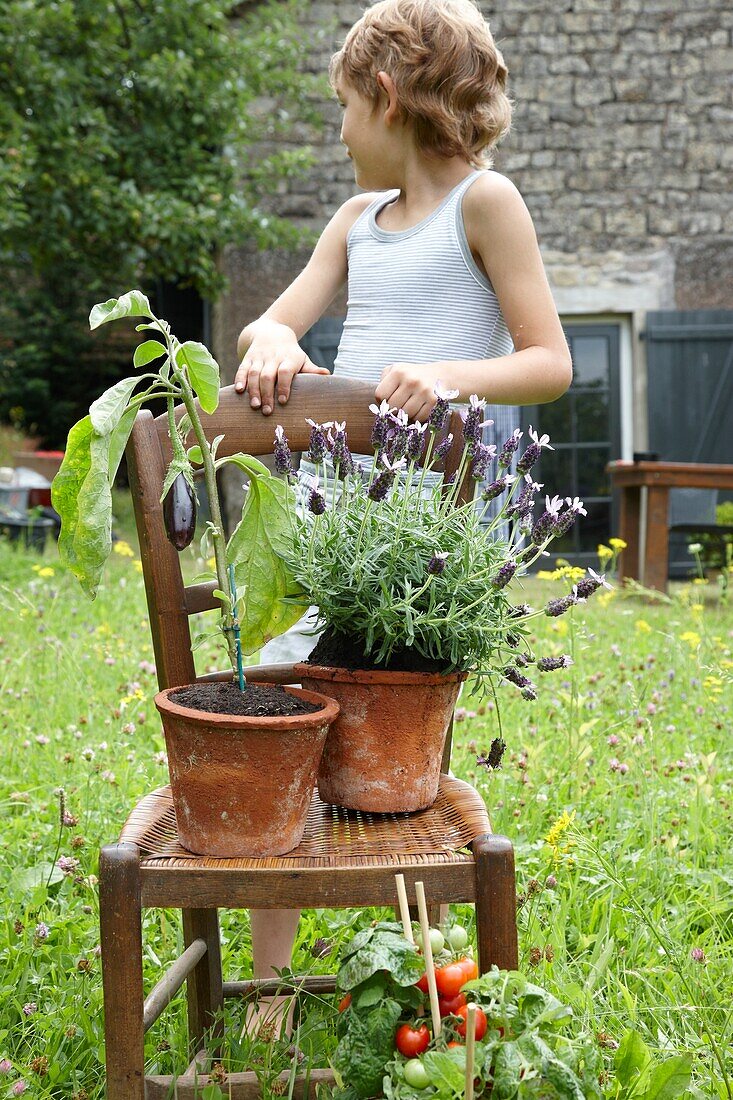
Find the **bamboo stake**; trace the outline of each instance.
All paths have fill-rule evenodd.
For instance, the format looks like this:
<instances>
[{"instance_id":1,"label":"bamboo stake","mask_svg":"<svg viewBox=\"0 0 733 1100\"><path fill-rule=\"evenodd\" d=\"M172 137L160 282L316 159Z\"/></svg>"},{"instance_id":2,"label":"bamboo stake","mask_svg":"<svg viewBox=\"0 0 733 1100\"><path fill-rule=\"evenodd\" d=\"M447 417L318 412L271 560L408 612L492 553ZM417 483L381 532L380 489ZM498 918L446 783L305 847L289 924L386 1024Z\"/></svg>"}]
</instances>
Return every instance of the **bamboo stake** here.
<instances>
[{"instance_id":1,"label":"bamboo stake","mask_svg":"<svg viewBox=\"0 0 733 1100\"><path fill-rule=\"evenodd\" d=\"M409 907L406 890L404 876L398 872L395 876L401 919L405 937L409 942L414 944L414 939L409 911Z\"/></svg>"},{"instance_id":2,"label":"bamboo stake","mask_svg":"<svg viewBox=\"0 0 733 1100\"><path fill-rule=\"evenodd\" d=\"M466 1028L466 1065L465 1088L465 1100L473 1100L474 1096L474 1072L475 1050L476 1012L476 1005L470 1002L467 1007Z\"/></svg>"},{"instance_id":3,"label":"bamboo stake","mask_svg":"<svg viewBox=\"0 0 733 1100\"><path fill-rule=\"evenodd\" d=\"M424 884L420 881L415 883L415 887L423 944L423 955L425 960L431 1011L432 1016L434 1037L437 1038L441 1032L441 1020L438 1001L438 997L432 952L430 941L427 907L424 888Z\"/></svg>"}]
</instances>

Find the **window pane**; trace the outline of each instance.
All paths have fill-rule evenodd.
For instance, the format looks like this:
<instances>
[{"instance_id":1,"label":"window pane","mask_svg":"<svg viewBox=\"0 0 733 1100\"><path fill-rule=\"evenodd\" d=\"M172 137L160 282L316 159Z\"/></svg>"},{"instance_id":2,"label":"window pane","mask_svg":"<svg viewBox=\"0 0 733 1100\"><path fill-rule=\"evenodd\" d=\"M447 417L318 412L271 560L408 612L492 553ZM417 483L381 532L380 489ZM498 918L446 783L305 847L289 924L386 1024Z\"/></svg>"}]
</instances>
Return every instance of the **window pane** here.
<instances>
[{"instance_id":1,"label":"window pane","mask_svg":"<svg viewBox=\"0 0 733 1100\"><path fill-rule=\"evenodd\" d=\"M609 383L609 343L607 337L597 336L573 336L572 341L572 347L574 374L574 384L578 386L607 387Z\"/></svg>"},{"instance_id":2,"label":"window pane","mask_svg":"<svg viewBox=\"0 0 733 1100\"><path fill-rule=\"evenodd\" d=\"M569 393L556 401L539 407L539 425L534 425L540 434L549 434L551 443L560 442L568 442L572 439L571 420L571 414L573 398Z\"/></svg>"},{"instance_id":3,"label":"window pane","mask_svg":"<svg viewBox=\"0 0 733 1100\"><path fill-rule=\"evenodd\" d=\"M605 472L605 466L610 460L610 447L601 448L585 448L578 451L578 486L577 493L582 498L586 496L610 496L610 486L608 478Z\"/></svg>"},{"instance_id":4,"label":"window pane","mask_svg":"<svg viewBox=\"0 0 733 1100\"><path fill-rule=\"evenodd\" d=\"M601 543L606 543L608 538L611 524L610 503L598 502L593 502L586 504L587 516L580 515L575 525L579 542L579 550L587 552L596 552L597 546Z\"/></svg>"},{"instance_id":5,"label":"window pane","mask_svg":"<svg viewBox=\"0 0 733 1100\"><path fill-rule=\"evenodd\" d=\"M609 416L609 397L607 392L582 392L575 395L577 425L576 423L577 438L579 442L609 441L611 430Z\"/></svg>"},{"instance_id":6,"label":"window pane","mask_svg":"<svg viewBox=\"0 0 733 1100\"><path fill-rule=\"evenodd\" d=\"M543 450L541 461L533 468L532 475L535 480L543 484L543 494L560 496L577 495L578 491L574 488L572 470L572 450L568 448L553 451Z\"/></svg>"}]
</instances>

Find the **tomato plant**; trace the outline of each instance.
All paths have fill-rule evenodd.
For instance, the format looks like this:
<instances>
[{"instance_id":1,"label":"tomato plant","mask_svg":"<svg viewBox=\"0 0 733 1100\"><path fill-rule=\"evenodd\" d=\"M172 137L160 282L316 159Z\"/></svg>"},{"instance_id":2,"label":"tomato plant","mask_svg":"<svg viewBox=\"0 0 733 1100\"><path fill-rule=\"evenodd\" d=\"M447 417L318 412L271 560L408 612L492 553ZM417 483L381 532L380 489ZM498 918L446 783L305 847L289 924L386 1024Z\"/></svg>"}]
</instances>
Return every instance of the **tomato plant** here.
<instances>
[{"instance_id":1,"label":"tomato plant","mask_svg":"<svg viewBox=\"0 0 733 1100\"><path fill-rule=\"evenodd\" d=\"M465 974L464 983L478 978L479 974L478 966L475 960L469 956L465 956L458 960L456 964L457 965L462 968Z\"/></svg>"},{"instance_id":2,"label":"tomato plant","mask_svg":"<svg viewBox=\"0 0 733 1100\"><path fill-rule=\"evenodd\" d=\"M429 989L427 976L426 972L415 984L426 996L429 992Z\"/></svg>"},{"instance_id":3,"label":"tomato plant","mask_svg":"<svg viewBox=\"0 0 733 1100\"><path fill-rule=\"evenodd\" d=\"M476 1041L481 1040L485 1034L487 1029L487 1016L481 1008L475 1007L475 1016L474 1033ZM469 1006L465 1004L459 1007L456 1014L462 1018L462 1022L458 1024L456 1030L461 1036L465 1037L467 1030L467 1019Z\"/></svg>"},{"instance_id":4,"label":"tomato plant","mask_svg":"<svg viewBox=\"0 0 733 1100\"><path fill-rule=\"evenodd\" d=\"M468 934L465 928L460 925L453 925L447 932L446 937L451 949L455 951L460 951L465 949L468 943Z\"/></svg>"},{"instance_id":5,"label":"tomato plant","mask_svg":"<svg viewBox=\"0 0 733 1100\"><path fill-rule=\"evenodd\" d=\"M461 963L455 963L451 962L442 967L436 968L435 975L438 992L445 998L451 998L456 996L468 979Z\"/></svg>"},{"instance_id":6,"label":"tomato plant","mask_svg":"<svg viewBox=\"0 0 733 1100\"><path fill-rule=\"evenodd\" d=\"M416 1089L425 1089L430 1083L430 1078L424 1065L419 1059L412 1059L404 1065L403 1072L404 1078L407 1084Z\"/></svg>"},{"instance_id":7,"label":"tomato plant","mask_svg":"<svg viewBox=\"0 0 733 1100\"><path fill-rule=\"evenodd\" d=\"M466 995L460 991L455 997L449 998L445 998L439 997L439 1009L441 1017L457 1014L459 1008L467 1003Z\"/></svg>"},{"instance_id":8,"label":"tomato plant","mask_svg":"<svg viewBox=\"0 0 733 1100\"><path fill-rule=\"evenodd\" d=\"M427 1025L422 1023L416 1028L407 1022L398 1028L395 1037L395 1043L398 1051L405 1057L412 1059L426 1050L429 1044L430 1037Z\"/></svg>"}]
</instances>

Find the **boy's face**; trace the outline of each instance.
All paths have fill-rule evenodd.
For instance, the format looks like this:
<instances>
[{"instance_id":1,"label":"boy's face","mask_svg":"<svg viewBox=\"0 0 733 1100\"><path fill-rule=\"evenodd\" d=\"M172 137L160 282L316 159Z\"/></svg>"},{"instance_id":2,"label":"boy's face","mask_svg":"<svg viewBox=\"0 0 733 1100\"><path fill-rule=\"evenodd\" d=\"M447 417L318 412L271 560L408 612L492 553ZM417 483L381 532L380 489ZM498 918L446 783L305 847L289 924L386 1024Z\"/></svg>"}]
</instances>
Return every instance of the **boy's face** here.
<instances>
[{"instance_id":1,"label":"boy's face","mask_svg":"<svg viewBox=\"0 0 733 1100\"><path fill-rule=\"evenodd\" d=\"M342 80L336 88L337 97L344 110L340 138L353 162L357 185L366 190L381 190L395 186L390 169L399 147L403 147L404 139L399 136L400 127L391 124L395 117L394 109L390 112L390 93L380 86L380 105L375 109L373 103Z\"/></svg>"}]
</instances>

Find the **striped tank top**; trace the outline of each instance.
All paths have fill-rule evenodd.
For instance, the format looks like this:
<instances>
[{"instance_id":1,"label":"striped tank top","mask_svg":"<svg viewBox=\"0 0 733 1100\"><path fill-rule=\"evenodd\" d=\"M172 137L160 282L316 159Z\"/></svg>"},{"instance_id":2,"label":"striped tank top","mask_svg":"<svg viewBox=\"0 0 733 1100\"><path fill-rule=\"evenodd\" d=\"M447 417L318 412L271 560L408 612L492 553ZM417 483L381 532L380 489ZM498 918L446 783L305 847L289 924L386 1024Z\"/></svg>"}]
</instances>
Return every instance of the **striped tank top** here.
<instances>
[{"instance_id":1,"label":"striped tank top","mask_svg":"<svg viewBox=\"0 0 733 1100\"><path fill-rule=\"evenodd\" d=\"M355 221L347 236L348 280L348 307L334 368L335 375L378 384L382 370L392 362L426 363L444 360L487 359L510 354L514 348L493 287L474 260L466 235L462 209L463 195L485 169L478 169L458 183L431 214L414 226L402 231L386 231L377 224L378 214L401 195L397 188L380 194ZM494 426L485 430L484 441L500 446L520 422L516 407L488 405L485 416L494 420Z\"/></svg>"}]
</instances>

